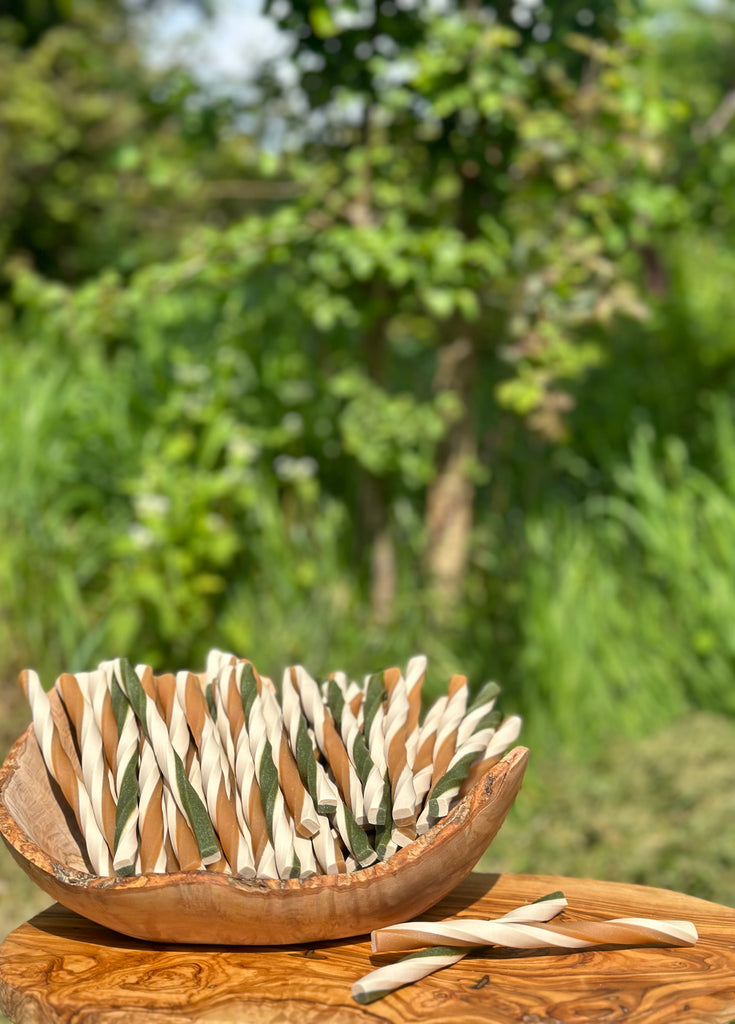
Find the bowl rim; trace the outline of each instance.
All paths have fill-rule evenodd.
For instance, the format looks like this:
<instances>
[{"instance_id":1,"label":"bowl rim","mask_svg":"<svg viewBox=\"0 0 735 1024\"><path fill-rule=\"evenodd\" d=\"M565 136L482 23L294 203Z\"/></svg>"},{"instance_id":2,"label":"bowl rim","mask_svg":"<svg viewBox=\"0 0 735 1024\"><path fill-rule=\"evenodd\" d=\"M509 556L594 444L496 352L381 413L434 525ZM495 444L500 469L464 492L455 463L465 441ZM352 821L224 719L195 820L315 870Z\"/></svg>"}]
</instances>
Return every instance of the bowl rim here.
<instances>
[{"instance_id":1,"label":"bowl rim","mask_svg":"<svg viewBox=\"0 0 735 1024\"><path fill-rule=\"evenodd\" d=\"M492 791L510 773L521 771L521 779L530 754L525 746L514 746L495 765L488 769L469 792L442 818L425 833L397 851L392 857L356 871L332 875L315 875L305 879L246 879L234 874L202 870L139 874L128 876L97 876L66 865L41 848L14 818L5 801L5 791L20 767L21 757L28 743L37 743L32 722L15 741L0 768L0 833L8 846L27 862L57 881L73 887L108 891L133 890L144 887L148 890L173 885L211 885L255 892L316 891L326 888L340 889L394 875L405 865L416 862L428 850L436 846L440 836L444 840L464 826L468 818L491 798Z\"/></svg>"}]
</instances>

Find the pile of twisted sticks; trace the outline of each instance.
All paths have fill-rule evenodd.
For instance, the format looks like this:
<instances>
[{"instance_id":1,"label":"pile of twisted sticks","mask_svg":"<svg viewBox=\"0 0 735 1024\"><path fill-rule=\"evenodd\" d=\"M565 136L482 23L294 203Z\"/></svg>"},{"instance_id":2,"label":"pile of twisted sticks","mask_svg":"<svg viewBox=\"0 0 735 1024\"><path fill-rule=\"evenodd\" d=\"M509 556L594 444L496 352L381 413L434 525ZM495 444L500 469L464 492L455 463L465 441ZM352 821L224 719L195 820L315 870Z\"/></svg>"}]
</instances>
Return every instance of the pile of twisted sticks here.
<instances>
[{"instance_id":1,"label":"pile of twisted sticks","mask_svg":"<svg viewBox=\"0 0 735 1024\"><path fill-rule=\"evenodd\" d=\"M339 671L319 685L301 665L286 669L279 689L249 661L215 650L209 653L203 677L187 671L156 676L148 665L133 666L124 658L101 663L95 671L61 675L54 684L75 739L75 752L65 749L51 702L34 670L23 670L19 680L31 707L35 735L47 768L77 819L92 873L101 876L207 870L229 873L245 878L284 879L355 871L386 859L439 821L517 739L521 722L516 715L503 720L495 707L499 687L490 682L470 701L466 677L457 675L421 719L421 693L427 665L425 656L412 657L403 673L397 667L367 677L361 686Z\"/></svg>"}]
</instances>

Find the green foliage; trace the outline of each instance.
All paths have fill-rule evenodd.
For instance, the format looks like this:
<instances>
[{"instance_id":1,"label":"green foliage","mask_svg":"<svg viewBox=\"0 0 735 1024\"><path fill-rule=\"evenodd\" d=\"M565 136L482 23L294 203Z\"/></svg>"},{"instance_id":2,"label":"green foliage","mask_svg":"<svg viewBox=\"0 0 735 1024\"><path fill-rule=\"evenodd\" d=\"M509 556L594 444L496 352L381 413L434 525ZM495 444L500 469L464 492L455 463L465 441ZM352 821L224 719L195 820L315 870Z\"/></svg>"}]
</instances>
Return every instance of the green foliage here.
<instances>
[{"instance_id":1,"label":"green foliage","mask_svg":"<svg viewBox=\"0 0 735 1024\"><path fill-rule=\"evenodd\" d=\"M506 822L479 866L485 870L506 870L614 880L674 889L735 907L733 868L735 798L731 782L732 753L735 731L732 719L698 711L635 742L612 735L606 746L587 762L584 772L561 751L533 756L523 789Z\"/></svg>"},{"instance_id":2,"label":"green foliage","mask_svg":"<svg viewBox=\"0 0 735 1024\"><path fill-rule=\"evenodd\" d=\"M515 591L520 654L506 672L518 681L516 695L527 713L531 739L543 746L550 736L569 750L584 755L603 747L610 735L644 736L696 707L734 714L732 681L735 663L730 624L735 614L735 498L733 464L735 420L730 402L722 398L715 402L707 426L716 475L705 474L692 465L685 441L669 437L660 447L651 431L642 427L633 438L629 464L620 467L616 492L591 498L579 509L531 520L525 528L522 581Z\"/></svg>"}]
</instances>

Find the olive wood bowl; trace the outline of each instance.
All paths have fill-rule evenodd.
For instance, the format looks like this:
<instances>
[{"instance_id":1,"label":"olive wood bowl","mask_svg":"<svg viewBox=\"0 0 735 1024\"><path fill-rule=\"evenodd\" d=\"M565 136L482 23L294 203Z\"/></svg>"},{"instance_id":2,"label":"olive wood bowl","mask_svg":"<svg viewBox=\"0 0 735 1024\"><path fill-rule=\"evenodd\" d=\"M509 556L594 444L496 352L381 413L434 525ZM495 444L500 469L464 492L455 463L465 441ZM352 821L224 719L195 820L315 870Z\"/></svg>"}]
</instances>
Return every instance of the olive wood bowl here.
<instances>
[{"instance_id":1,"label":"olive wood bowl","mask_svg":"<svg viewBox=\"0 0 735 1024\"><path fill-rule=\"evenodd\" d=\"M0 770L0 832L13 857L33 881L62 905L101 925L134 938L156 942L239 945L274 945L312 942L365 934L375 929L420 915L454 889L470 872L500 828L520 788L528 758L528 749L518 746L491 768L449 814L423 835L385 861L353 873L315 876L303 881L244 880L231 875L204 871L140 875L123 878L92 876L83 854L82 839L73 816L58 803L31 725L15 743Z\"/></svg>"}]
</instances>

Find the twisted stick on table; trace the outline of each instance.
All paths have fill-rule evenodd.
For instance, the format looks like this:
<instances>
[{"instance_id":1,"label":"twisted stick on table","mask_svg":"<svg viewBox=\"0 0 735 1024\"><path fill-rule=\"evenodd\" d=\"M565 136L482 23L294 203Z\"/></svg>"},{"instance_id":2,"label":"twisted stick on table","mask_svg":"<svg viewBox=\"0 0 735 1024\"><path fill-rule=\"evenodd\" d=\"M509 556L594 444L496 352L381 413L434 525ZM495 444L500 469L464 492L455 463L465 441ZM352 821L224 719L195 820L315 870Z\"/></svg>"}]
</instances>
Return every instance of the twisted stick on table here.
<instances>
[{"instance_id":1,"label":"twisted stick on table","mask_svg":"<svg viewBox=\"0 0 735 1024\"><path fill-rule=\"evenodd\" d=\"M364 1004L378 1000L396 989L419 980L445 967L450 966L462 959L470 950L454 946L432 945L406 956L396 963L377 969L357 981L352 987L353 998L359 1003ZM563 910L567 903L562 893L552 893L530 904L514 909L496 921L500 922L529 921L548 921ZM392 941L397 943L401 941L399 929L413 927L411 923L378 930L372 933L373 946L383 948L384 943Z\"/></svg>"},{"instance_id":2,"label":"twisted stick on table","mask_svg":"<svg viewBox=\"0 0 735 1024\"><path fill-rule=\"evenodd\" d=\"M677 920L665 921L640 918L622 918L605 921L591 921L559 923L521 923L504 918L493 921L477 919L463 919L447 922L414 922L406 926L396 925L373 933L373 951L384 953L431 946L441 939L455 947L474 948L489 946L518 949L553 948L567 950L576 950L605 945L693 945L697 940L696 928L691 922Z\"/></svg>"}]
</instances>

